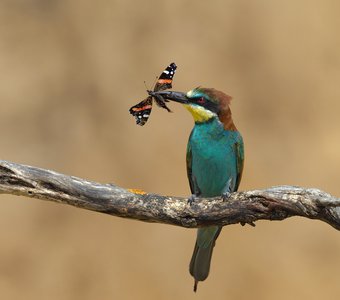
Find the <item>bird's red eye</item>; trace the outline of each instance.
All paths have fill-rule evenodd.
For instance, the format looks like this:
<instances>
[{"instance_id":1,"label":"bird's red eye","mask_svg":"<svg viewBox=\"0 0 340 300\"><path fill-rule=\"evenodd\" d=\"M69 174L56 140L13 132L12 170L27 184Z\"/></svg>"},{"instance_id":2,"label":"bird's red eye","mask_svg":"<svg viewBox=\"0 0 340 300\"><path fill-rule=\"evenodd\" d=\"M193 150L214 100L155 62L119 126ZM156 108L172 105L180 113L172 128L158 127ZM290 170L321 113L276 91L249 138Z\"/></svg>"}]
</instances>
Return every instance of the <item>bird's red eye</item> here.
<instances>
[{"instance_id":1,"label":"bird's red eye","mask_svg":"<svg viewBox=\"0 0 340 300\"><path fill-rule=\"evenodd\" d=\"M205 103L205 99L202 97L198 99L197 102L199 104L204 104Z\"/></svg>"}]
</instances>

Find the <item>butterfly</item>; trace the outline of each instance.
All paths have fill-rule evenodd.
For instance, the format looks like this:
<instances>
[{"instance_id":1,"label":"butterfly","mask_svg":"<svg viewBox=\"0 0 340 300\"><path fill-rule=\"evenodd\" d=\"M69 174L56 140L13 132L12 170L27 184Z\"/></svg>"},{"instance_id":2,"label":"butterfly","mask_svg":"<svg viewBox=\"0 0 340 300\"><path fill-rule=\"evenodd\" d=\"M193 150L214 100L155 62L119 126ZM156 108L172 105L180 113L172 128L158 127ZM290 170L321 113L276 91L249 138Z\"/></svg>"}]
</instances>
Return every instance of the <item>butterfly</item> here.
<instances>
[{"instance_id":1,"label":"butterfly","mask_svg":"<svg viewBox=\"0 0 340 300\"><path fill-rule=\"evenodd\" d=\"M166 103L168 100L159 95L149 95L148 97L139 103L129 109L130 114L134 116L136 120L136 124L142 126L146 123L151 113L153 101L154 100L158 106L163 108L170 112L172 111L167 107ZM158 79L154 87L153 92L156 92L172 88L173 77L177 68L176 63L171 63L161 74Z\"/></svg>"}]
</instances>

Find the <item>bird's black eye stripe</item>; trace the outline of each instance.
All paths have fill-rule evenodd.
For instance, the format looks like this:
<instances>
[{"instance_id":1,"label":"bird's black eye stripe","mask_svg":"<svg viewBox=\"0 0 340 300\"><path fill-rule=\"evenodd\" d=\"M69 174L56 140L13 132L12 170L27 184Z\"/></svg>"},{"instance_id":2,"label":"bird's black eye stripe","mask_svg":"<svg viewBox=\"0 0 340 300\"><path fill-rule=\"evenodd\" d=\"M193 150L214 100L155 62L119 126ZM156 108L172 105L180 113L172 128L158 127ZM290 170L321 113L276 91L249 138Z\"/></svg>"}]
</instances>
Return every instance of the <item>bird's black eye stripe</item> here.
<instances>
[{"instance_id":1,"label":"bird's black eye stripe","mask_svg":"<svg viewBox=\"0 0 340 300\"><path fill-rule=\"evenodd\" d=\"M217 104L211 101L210 101L203 97L196 97L198 98L193 98L191 101L194 103L199 105L215 113L218 113L219 109Z\"/></svg>"},{"instance_id":2,"label":"bird's black eye stripe","mask_svg":"<svg viewBox=\"0 0 340 300\"><path fill-rule=\"evenodd\" d=\"M215 113L218 113L219 111L218 105L215 103L208 101L210 102L206 102L205 107L211 111Z\"/></svg>"}]
</instances>

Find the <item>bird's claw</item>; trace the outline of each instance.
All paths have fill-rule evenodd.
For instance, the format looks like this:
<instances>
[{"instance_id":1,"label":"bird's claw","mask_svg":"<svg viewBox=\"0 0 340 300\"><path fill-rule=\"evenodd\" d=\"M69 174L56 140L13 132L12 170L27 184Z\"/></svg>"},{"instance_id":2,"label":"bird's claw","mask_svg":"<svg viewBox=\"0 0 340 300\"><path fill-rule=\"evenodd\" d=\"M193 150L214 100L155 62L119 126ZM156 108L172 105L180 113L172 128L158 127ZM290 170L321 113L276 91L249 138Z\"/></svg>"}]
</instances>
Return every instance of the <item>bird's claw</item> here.
<instances>
[{"instance_id":1,"label":"bird's claw","mask_svg":"<svg viewBox=\"0 0 340 300\"><path fill-rule=\"evenodd\" d=\"M231 194L230 192L225 192L222 194L222 198L223 202L225 202L230 198Z\"/></svg>"},{"instance_id":2,"label":"bird's claw","mask_svg":"<svg viewBox=\"0 0 340 300\"><path fill-rule=\"evenodd\" d=\"M248 222L240 222L241 226L245 226L247 224L253 227L257 226L256 225L255 223L251 221L246 221Z\"/></svg>"},{"instance_id":3,"label":"bird's claw","mask_svg":"<svg viewBox=\"0 0 340 300\"><path fill-rule=\"evenodd\" d=\"M194 194L192 194L188 199L188 204L191 206L195 201L198 197Z\"/></svg>"}]
</instances>

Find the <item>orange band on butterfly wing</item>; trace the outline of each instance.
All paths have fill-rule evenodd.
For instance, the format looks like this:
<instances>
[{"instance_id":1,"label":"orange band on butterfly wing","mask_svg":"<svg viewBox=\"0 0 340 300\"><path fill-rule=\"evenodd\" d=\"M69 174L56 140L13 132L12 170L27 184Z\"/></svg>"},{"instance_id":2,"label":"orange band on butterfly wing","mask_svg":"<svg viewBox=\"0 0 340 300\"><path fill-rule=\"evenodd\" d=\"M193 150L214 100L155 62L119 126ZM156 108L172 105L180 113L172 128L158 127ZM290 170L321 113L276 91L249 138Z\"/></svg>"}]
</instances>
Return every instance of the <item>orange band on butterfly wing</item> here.
<instances>
[{"instance_id":1,"label":"orange band on butterfly wing","mask_svg":"<svg viewBox=\"0 0 340 300\"><path fill-rule=\"evenodd\" d=\"M131 109L136 112L138 111L147 110L145 109L150 109L153 107L151 105L147 105L142 107L136 107Z\"/></svg>"},{"instance_id":2,"label":"orange band on butterfly wing","mask_svg":"<svg viewBox=\"0 0 340 300\"><path fill-rule=\"evenodd\" d=\"M172 83L172 79L160 79L156 82L158 83L162 83L160 84L167 83Z\"/></svg>"}]
</instances>

